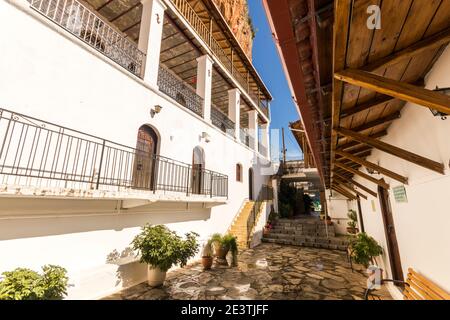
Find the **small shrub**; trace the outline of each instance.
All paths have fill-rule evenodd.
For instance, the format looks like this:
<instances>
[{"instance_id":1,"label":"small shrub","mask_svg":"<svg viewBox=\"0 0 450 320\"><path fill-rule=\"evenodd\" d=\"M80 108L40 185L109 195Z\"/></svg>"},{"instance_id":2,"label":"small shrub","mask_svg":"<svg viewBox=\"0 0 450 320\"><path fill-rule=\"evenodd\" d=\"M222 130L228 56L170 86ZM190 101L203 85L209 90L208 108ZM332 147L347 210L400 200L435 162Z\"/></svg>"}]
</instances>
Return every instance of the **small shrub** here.
<instances>
[{"instance_id":1,"label":"small shrub","mask_svg":"<svg viewBox=\"0 0 450 320\"><path fill-rule=\"evenodd\" d=\"M185 241L174 232L170 230L164 225L159 225L153 226L147 223L142 229L141 233L136 236L132 242L133 249L138 251L141 256L140 261L153 266L158 267L163 271L167 271L174 265L178 264L183 268L187 263L188 259L194 256L198 250L199 246L197 240L198 234L193 232L187 233Z\"/></svg>"},{"instance_id":2,"label":"small shrub","mask_svg":"<svg viewBox=\"0 0 450 320\"><path fill-rule=\"evenodd\" d=\"M66 269L53 265L46 265L42 267L42 275L32 270L25 268L16 268L15 270L2 273L3 279L0 283L0 300L62 300L67 293L68 279Z\"/></svg>"},{"instance_id":3,"label":"small shrub","mask_svg":"<svg viewBox=\"0 0 450 320\"><path fill-rule=\"evenodd\" d=\"M378 256L382 254L383 250L381 246L377 243L377 241L365 233L360 233L352 238L350 243L352 252L352 257L355 262L363 265L367 267L371 261L373 264L373 258Z\"/></svg>"}]
</instances>

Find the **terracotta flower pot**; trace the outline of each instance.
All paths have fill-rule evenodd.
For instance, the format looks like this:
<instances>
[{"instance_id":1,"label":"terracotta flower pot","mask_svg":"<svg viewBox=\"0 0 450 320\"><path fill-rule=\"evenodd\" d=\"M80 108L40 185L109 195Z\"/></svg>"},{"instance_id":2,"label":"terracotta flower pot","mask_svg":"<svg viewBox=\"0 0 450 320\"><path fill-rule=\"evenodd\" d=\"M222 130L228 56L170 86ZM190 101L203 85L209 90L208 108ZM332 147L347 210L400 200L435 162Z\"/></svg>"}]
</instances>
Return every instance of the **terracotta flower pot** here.
<instances>
[{"instance_id":1,"label":"terracotta flower pot","mask_svg":"<svg viewBox=\"0 0 450 320\"><path fill-rule=\"evenodd\" d=\"M162 286L165 280L166 276L166 272L161 270L159 267L156 267L149 265L148 268L147 278L149 286L154 287Z\"/></svg>"},{"instance_id":2,"label":"terracotta flower pot","mask_svg":"<svg viewBox=\"0 0 450 320\"><path fill-rule=\"evenodd\" d=\"M220 259L225 259L227 254L229 250L229 247L227 246L218 245L216 246L215 247L215 255Z\"/></svg>"},{"instance_id":3,"label":"terracotta flower pot","mask_svg":"<svg viewBox=\"0 0 450 320\"><path fill-rule=\"evenodd\" d=\"M205 256L203 257L202 258L202 262L203 268L204 270L208 270L212 268L211 267L213 263L213 257L209 256Z\"/></svg>"}]
</instances>

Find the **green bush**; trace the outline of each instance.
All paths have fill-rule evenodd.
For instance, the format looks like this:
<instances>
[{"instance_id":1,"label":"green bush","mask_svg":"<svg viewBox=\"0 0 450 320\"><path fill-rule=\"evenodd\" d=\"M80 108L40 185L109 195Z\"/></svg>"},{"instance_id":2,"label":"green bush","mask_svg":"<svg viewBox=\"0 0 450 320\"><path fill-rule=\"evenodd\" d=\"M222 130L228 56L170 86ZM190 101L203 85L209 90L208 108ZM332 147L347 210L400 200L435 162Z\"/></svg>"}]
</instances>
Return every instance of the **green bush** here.
<instances>
[{"instance_id":1,"label":"green bush","mask_svg":"<svg viewBox=\"0 0 450 320\"><path fill-rule=\"evenodd\" d=\"M222 236L220 233L216 233L212 235L211 239L212 243L217 243L222 246L227 247L233 254L237 254L238 250L237 241L236 237L231 234L227 234Z\"/></svg>"},{"instance_id":2,"label":"green bush","mask_svg":"<svg viewBox=\"0 0 450 320\"><path fill-rule=\"evenodd\" d=\"M174 265L179 264L182 268L186 265L189 258L193 257L198 250L199 246L197 240L198 234L193 232L187 233L185 241L174 232L170 230L164 225L159 225L153 226L147 223L142 229L141 233L136 236L132 241L133 249L138 251L141 256L140 261L153 266L158 267L163 271L167 271Z\"/></svg>"},{"instance_id":3,"label":"green bush","mask_svg":"<svg viewBox=\"0 0 450 320\"><path fill-rule=\"evenodd\" d=\"M371 261L373 264L373 258L378 256L382 254L383 250L381 246L377 243L377 241L365 233L359 233L359 234L351 238L350 243L352 253L352 257L355 262L363 265L367 267Z\"/></svg>"},{"instance_id":4,"label":"green bush","mask_svg":"<svg viewBox=\"0 0 450 320\"><path fill-rule=\"evenodd\" d=\"M0 300L61 300L67 293L68 279L66 270L61 267L53 265L46 265L42 267L43 274L41 274L26 268L16 268L15 270L2 273L3 277L2 281L0 283Z\"/></svg>"}]
</instances>

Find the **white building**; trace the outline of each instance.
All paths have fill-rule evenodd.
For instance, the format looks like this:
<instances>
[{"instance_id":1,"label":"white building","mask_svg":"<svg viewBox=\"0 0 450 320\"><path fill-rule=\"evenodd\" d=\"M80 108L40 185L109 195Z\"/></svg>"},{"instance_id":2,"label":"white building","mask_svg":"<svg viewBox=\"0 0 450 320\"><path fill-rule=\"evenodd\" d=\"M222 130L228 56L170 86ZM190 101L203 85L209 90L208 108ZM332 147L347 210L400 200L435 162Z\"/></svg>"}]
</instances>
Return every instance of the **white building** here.
<instances>
[{"instance_id":1,"label":"white building","mask_svg":"<svg viewBox=\"0 0 450 320\"><path fill-rule=\"evenodd\" d=\"M129 254L129 244L144 223L164 224L181 233L195 230L203 241L214 232L226 232L243 205L250 199L256 200L273 173L269 145L269 102L272 98L256 71L212 2L204 8L201 2L185 0L85 0L1 0L0 5L0 109L0 272L22 266L38 270L45 264L58 264L68 269L70 280L69 298L98 298L143 281L146 275L146 268ZM111 262L111 257L118 253L124 258ZM266 214L271 206L264 202L263 209Z\"/></svg>"}]
</instances>

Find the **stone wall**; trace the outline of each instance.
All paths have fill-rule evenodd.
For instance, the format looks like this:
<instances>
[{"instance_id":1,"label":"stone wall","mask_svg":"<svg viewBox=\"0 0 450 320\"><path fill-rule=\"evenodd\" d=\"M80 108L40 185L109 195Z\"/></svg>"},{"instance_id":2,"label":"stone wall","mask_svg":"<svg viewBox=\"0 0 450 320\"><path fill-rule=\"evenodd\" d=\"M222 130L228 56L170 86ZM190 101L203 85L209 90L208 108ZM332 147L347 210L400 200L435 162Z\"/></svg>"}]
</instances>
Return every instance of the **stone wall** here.
<instances>
[{"instance_id":1,"label":"stone wall","mask_svg":"<svg viewBox=\"0 0 450 320\"><path fill-rule=\"evenodd\" d=\"M214 0L214 2L220 10L238 41L246 54L250 59L252 58L253 30L251 25L251 21L249 16L248 5L247 0Z\"/></svg>"}]
</instances>

